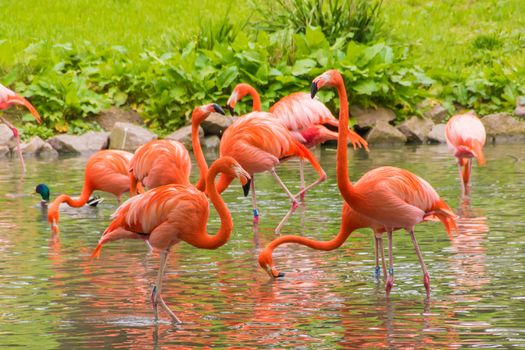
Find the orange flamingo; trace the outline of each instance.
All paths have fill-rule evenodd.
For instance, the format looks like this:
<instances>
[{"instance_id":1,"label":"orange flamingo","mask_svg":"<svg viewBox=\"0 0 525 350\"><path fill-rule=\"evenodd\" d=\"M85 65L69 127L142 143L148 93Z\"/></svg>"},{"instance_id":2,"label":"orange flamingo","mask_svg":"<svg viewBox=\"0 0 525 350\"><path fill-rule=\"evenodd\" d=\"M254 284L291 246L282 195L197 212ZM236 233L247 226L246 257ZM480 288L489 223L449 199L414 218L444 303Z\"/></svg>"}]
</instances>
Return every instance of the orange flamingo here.
<instances>
[{"instance_id":1,"label":"orange flamingo","mask_svg":"<svg viewBox=\"0 0 525 350\"><path fill-rule=\"evenodd\" d=\"M269 112L279 119L290 131L296 140L300 142L308 148L312 147L330 140L337 140L339 134L327 128L323 124L339 127L338 121L323 103L316 99L312 99L308 93L296 92L282 98L269 108ZM251 85L244 83L237 84L227 102L228 107L233 116L236 103L242 99L245 95L250 95L253 102L252 111L261 111L261 102L259 94ZM349 139L353 145L354 149L363 147L368 151L368 144L364 139L349 128ZM303 160L300 158L300 172L301 190L305 186L304 179Z\"/></svg>"},{"instance_id":2,"label":"orange flamingo","mask_svg":"<svg viewBox=\"0 0 525 350\"><path fill-rule=\"evenodd\" d=\"M171 140L152 140L138 148L130 162L129 174L130 184L130 195L133 196L137 194L137 185L140 181L145 188L150 189L164 185L171 184L189 184L189 180L191 169L191 160L188 152L182 143Z\"/></svg>"},{"instance_id":3,"label":"orange flamingo","mask_svg":"<svg viewBox=\"0 0 525 350\"><path fill-rule=\"evenodd\" d=\"M220 216L221 226L217 233L212 236L207 233L206 226L209 215L209 207L206 195L193 186L177 184L161 186L131 198L121 205L112 216L113 220L105 231L91 257L98 256L103 245L107 242L125 238L147 240L153 248L160 250L160 266L151 298L154 307L155 319L158 319L157 308L159 304L170 316L174 322L181 323L178 317L171 311L162 298L161 294L163 277L169 251L171 247L180 241L184 241L195 247L205 249L215 249L225 244L229 239L233 226L232 219L227 207L217 191L214 181L216 176L220 172L233 178L238 177L243 185L251 178L248 173L231 157L221 157L212 164L206 178L207 195Z\"/></svg>"},{"instance_id":4,"label":"orange flamingo","mask_svg":"<svg viewBox=\"0 0 525 350\"><path fill-rule=\"evenodd\" d=\"M38 123L41 123L42 121L39 114L35 108L24 98L16 94L11 90L0 84L0 110L4 110L14 105L22 105L26 107L34 117ZM17 147L17 152L21 161L24 173L26 172L26 168L20 146L20 139L18 129L12 125L9 121L2 117L0 117L0 120L8 126L11 130L16 140Z\"/></svg>"},{"instance_id":5,"label":"orange flamingo","mask_svg":"<svg viewBox=\"0 0 525 350\"><path fill-rule=\"evenodd\" d=\"M485 158L482 150L486 140L486 134L485 129L482 123L474 113L470 112L465 114L457 115L453 116L448 122L445 129L446 140L448 145L453 151L454 155L457 159L457 163L461 185L463 195L469 195L471 187L470 177L472 166L472 158L476 158L479 165L482 166L485 164Z\"/></svg>"},{"instance_id":6,"label":"orange flamingo","mask_svg":"<svg viewBox=\"0 0 525 350\"><path fill-rule=\"evenodd\" d=\"M120 204L121 195L129 191L130 186L129 173L129 165L133 154L128 152L116 150L102 150L91 156L88 161L85 170L84 183L80 197L78 199L74 199L65 194L58 196L50 205L48 211L48 219L53 233L59 233L59 210L60 204L64 202L73 207L81 207L85 205L93 191L98 190L114 194Z\"/></svg>"},{"instance_id":7,"label":"orange flamingo","mask_svg":"<svg viewBox=\"0 0 525 350\"><path fill-rule=\"evenodd\" d=\"M259 257L259 264L273 277L281 276L274 267L272 263L271 251L280 244L293 242L305 245L315 249L330 250L339 247L353 230L364 227L371 227L374 231L376 242L376 274L379 269L378 254L380 252L385 267L382 245L382 233L387 232L389 247L389 266L386 281L386 293L390 293L393 283L392 232L397 229L406 229L410 235L424 275L424 284L428 296L430 292L430 279L414 234L414 226L422 221L439 219L448 231L455 228L454 215L448 206L427 182L406 170L392 167L381 167L370 171L363 175L359 181L352 185L348 177L347 145L342 141L346 139L348 120L348 104L343 79L338 71L330 70L315 79L312 84L312 97L322 86L333 86L337 88L340 101L339 123L340 123L336 166L338 187L345 201L343 208L341 228L338 235L330 241L324 242L318 242L297 236L283 236L270 243L261 253Z\"/></svg>"},{"instance_id":8,"label":"orange flamingo","mask_svg":"<svg viewBox=\"0 0 525 350\"><path fill-rule=\"evenodd\" d=\"M258 223L259 213L257 208L254 181L254 174L266 171L270 171L292 202L291 208L278 225L274 232L278 233L291 214L295 211L298 205L296 198L326 179L326 174L310 151L303 145L293 138L291 134L284 125L271 114L264 112L252 112L238 119L225 131L220 144L220 156L232 156L252 177L248 184L243 187L245 196L252 190L252 199L254 223ZM308 186L304 188L294 197L275 171L275 167L283 160L294 156L308 159L319 175L318 179ZM220 194L234 179L226 174L222 174L219 180L218 189Z\"/></svg>"}]
</instances>

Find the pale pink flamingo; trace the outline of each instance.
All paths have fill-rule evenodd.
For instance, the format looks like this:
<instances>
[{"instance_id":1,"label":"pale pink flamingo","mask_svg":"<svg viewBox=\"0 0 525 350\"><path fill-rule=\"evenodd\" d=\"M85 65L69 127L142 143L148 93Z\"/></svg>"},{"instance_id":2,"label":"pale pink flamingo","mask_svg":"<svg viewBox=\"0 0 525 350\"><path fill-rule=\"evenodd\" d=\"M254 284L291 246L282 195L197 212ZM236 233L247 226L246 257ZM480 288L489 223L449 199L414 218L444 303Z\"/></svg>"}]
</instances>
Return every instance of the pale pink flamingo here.
<instances>
[{"instance_id":1,"label":"pale pink flamingo","mask_svg":"<svg viewBox=\"0 0 525 350\"><path fill-rule=\"evenodd\" d=\"M388 295L393 285L392 232L397 229L406 229L409 233L423 272L425 288L428 296L430 292L430 278L414 234L414 226L422 221L439 219L449 231L456 228L453 220L455 216L447 205L427 182L406 170L392 167L380 167L366 173L353 186L348 177L348 170L347 147L345 142L348 123L348 104L343 79L339 72L335 70L330 70L315 79L312 84L312 97L316 94L319 88L325 86L336 87L340 99L339 132L336 167L338 187L345 201L342 218L342 226L340 232L333 240L326 242L317 242L300 237L280 237L263 251L259 259L260 264L272 277L279 277L279 273L275 269L271 262L271 252L277 245L289 242L295 242L314 248L329 250L339 247L353 230L362 227L370 227L374 230L376 241L376 272L379 268L378 250L383 258L381 234L387 232L389 244L389 264L386 289Z\"/></svg>"},{"instance_id":2,"label":"pale pink flamingo","mask_svg":"<svg viewBox=\"0 0 525 350\"><path fill-rule=\"evenodd\" d=\"M34 117L38 123L41 123L42 121L39 114L35 108L24 98L16 94L11 90L0 84L0 110L4 110L14 105L21 105L26 107ZM26 172L26 168L22 153L20 146L20 138L19 133L17 128L4 118L0 116L0 120L8 126L11 130L16 140L16 145L17 152L21 161L24 173Z\"/></svg>"},{"instance_id":3,"label":"pale pink flamingo","mask_svg":"<svg viewBox=\"0 0 525 350\"><path fill-rule=\"evenodd\" d=\"M457 163L462 191L463 195L470 195L471 185L470 179L472 166L472 158L476 158L479 165L482 166L485 164L485 158L482 150L486 140L486 134L485 129L481 121L472 111L465 114L455 115L448 121L445 130L446 139L448 146L453 150L454 155L457 159Z\"/></svg>"},{"instance_id":4,"label":"pale pink flamingo","mask_svg":"<svg viewBox=\"0 0 525 350\"><path fill-rule=\"evenodd\" d=\"M338 121L324 104L317 99L312 99L310 94L302 92L296 92L282 98L269 108L269 112L271 113L284 124L296 139L308 148L312 147L330 140L337 140L339 134L327 128L324 124L339 127ZM261 111L261 102L259 94L251 85L244 83L237 84L227 102L228 107L233 116L235 106L241 99L247 95L251 96L253 102L252 111ZM348 136L355 149L363 147L368 150L368 144L364 139L349 128ZM301 190L305 186L304 179L303 161L301 157L300 162L300 172Z\"/></svg>"},{"instance_id":5,"label":"pale pink flamingo","mask_svg":"<svg viewBox=\"0 0 525 350\"><path fill-rule=\"evenodd\" d=\"M220 216L221 222L220 230L214 235L208 235L206 227L209 215L209 208L208 199L205 194L190 184L183 185L179 184L161 186L136 196L132 197L122 204L112 216L113 220L105 231L91 257L98 256L103 245L107 242L125 238L146 240L155 249L160 250L160 266L156 281L151 297L157 319L157 308L159 304L170 316L174 322L181 323L178 317L171 311L162 298L161 294L163 277L169 251L171 247L179 242L184 241L195 247L205 249L215 249L220 247L228 241L233 227L232 219L227 207L217 191L215 185L214 180L219 171L233 178L240 178L241 183L245 184L250 178L249 174L231 157L222 157L213 163L207 174L206 181L206 189L208 197Z\"/></svg>"}]
</instances>

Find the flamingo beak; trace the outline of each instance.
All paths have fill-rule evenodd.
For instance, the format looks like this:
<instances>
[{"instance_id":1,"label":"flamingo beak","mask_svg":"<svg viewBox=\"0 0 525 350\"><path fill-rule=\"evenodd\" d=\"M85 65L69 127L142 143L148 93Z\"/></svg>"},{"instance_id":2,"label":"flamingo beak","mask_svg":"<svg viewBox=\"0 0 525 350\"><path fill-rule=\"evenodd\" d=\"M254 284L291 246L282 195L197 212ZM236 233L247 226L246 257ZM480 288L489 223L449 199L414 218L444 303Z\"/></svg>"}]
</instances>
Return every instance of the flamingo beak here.
<instances>
[{"instance_id":1,"label":"flamingo beak","mask_svg":"<svg viewBox=\"0 0 525 350\"><path fill-rule=\"evenodd\" d=\"M277 278L284 277L285 274L281 272L277 272L277 270L273 267L269 266L271 265L266 265L266 271L269 275L269 276L273 278Z\"/></svg>"},{"instance_id":2,"label":"flamingo beak","mask_svg":"<svg viewBox=\"0 0 525 350\"><path fill-rule=\"evenodd\" d=\"M230 112L231 116L235 116L235 114L234 107L233 107L230 105L228 105L228 108Z\"/></svg>"},{"instance_id":3,"label":"flamingo beak","mask_svg":"<svg viewBox=\"0 0 525 350\"><path fill-rule=\"evenodd\" d=\"M20 96L16 95L12 96L8 96L8 99L7 104L10 105L21 105L26 107L34 117L35 118L37 122L41 124L42 122L41 118L38 112L31 103L24 98Z\"/></svg>"},{"instance_id":4,"label":"flamingo beak","mask_svg":"<svg viewBox=\"0 0 525 350\"><path fill-rule=\"evenodd\" d=\"M248 196L251 184L251 179L249 180L247 180L246 183L242 184L243 191L243 193L245 197ZM240 182L242 183L242 181Z\"/></svg>"},{"instance_id":5,"label":"flamingo beak","mask_svg":"<svg viewBox=\"0 0 525 350\"><path fill-rule=\"evenodd\" d=\"M311 88L311 98L313 99L316 95L318 91L318 86L316 81L314 81L313 83L312 81Z\"/></svg>"},{"instance_id":6,"label":"flamingo beak","mask_svg":"<svg viewBox=\"0 0 525 350\"><path fill-rule=\"evenodd\" d=\"M218 104L214 103L213 106L215 112L220 114L225 115L225 112L224 111Z\"/></svg>"}]
</instances>

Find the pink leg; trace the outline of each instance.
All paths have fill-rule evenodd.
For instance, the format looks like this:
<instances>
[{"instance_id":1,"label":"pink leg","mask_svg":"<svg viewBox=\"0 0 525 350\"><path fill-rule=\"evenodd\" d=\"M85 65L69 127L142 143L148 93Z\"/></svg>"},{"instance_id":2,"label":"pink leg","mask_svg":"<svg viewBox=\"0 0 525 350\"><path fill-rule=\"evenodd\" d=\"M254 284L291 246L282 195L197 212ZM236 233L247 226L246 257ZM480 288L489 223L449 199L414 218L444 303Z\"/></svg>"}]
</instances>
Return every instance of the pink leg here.
<instances>
[{"instance_id":1,"label":"pink leg","mask_svg":"<svg viewBox=\"0 0 525 350\"><path fill-rule=\"evenodd\" d=\"M253 218L253 224L258 224L259 220L259 212L257 208L256 196L254 184L254 176L252 176L250 186L252 194L252 198Z\"/></svg>"},{"instance_id":2,"label":"pink leg","mask_svg":"<svg viewBox=\"0 0 525 350\"><path fill-rule=\"evenodd\" d=\"M414 230L412 228L409 233L417 255L422 269L424 278L423 277L424 282L425 290L426 288L427 298L430 294L430 278L424 262L422 256L421 252L414 234Z\"/></svg>"},{"instance_id":3,"label":"pink leg","mask_svg":"<svg viewBox=\"0 0 525 350\"><path fill-rule=\"evenodd\" d=\"M462 197L465 196L465 186L463 181L462 168L459 157L458 159L457 157L457 165L459 176L460 183L461 187Z\"/></svg>"},{"instance_id":4,"label":"pink leg","mask_svg":"<svg viewBox=\"0 0 525 350\"><path fill-rule=\"evenodd\" d=\"M153 288L151 296L151 300L153 304L154 308L155 320L158 320L158 313L157 309L159 303L164 310L168 313L174 323L182 324L182 323L178 317L174 314L161 297L162 283L165 271L165 268L167 264L167 258L169 251L168 249L161 251L160 256L160 262L159 271L157 277L156 283Z\"/></svg>"},{"instance_id":5,"label":"pink leg","mask_svg":"<svg viewBox=\"0 0 525 350\"><path fill-rule=\"evenodd\" d=\"M282 227L283 227L286 222L296 209L298 207L298 203L294 196L291 193L286 186L282 181L276 172L273 168L271 171L272 174L283 189L288 196L292 201L292 205L288 212L283 218L275 230L275 233L279 234Z\"/></svg>"},{"instance_id":6,"label":"pink leg","mask_svg":"<svg viewBox=\"0 0 525 350\"><path fill-rule=\"evenodd\" d=\"M26 168L20 145L20 140L19 133L16 127L15 127L8 121L5 118L1 117L0 118L4 124L5 123L11 130L16 140L16 149L22 164L23 172L26 173Z\"/></svg>"},{"instance_id":7,"label":"pink leg","mask_svg":"<svg viewBox=\"0 0 525 350\"><path fill-rule=\"evenodd\" d=\"M302 201L304 201L305 193L303 191L305 187L304 170L304 161L301 157L299 160L300 164L300 192L301 190L300 199Z\"/></svg>"},{"instance_id":8,"label":"pink leg","mask_svg":"<svg viewBox=\"0 0 525 350\"><path fill-rule=\"evenodd\" d=\"M392 232L391 230L387 231L389 250L388 248L389 259L389 263L388 276L386 282L385 291L386 289L387 296L389 295L394 283L394 277L393 262L392 241Z\"/></svg>"},{"instance_id":9,"label":"pink leg","mask_svg":"<svg viewBox=\"0 0 525 350\"><path fill-rule=\"evenodd\" d=\"M303 189L293 197L295 198L300 197L305 193L312 188L316 186L322 182L326 180L327 177L325 173L323 172L322 176L321 176L314 182Z\"/></svg>"},{"instance_id":10,"label":"pink leg","mask_svg":"<svg viewBox=\"0 0 525 350\"><path fill-rule=\"evenodd\" d=\"M469 159L466 165L464 166L468 167L470 176L469 175L469 180L466 184L465 182L465 193L468 197L470 195L471 191L471 185L472 167L472 158L469 158Z\"/></svg>"}]
</instances>

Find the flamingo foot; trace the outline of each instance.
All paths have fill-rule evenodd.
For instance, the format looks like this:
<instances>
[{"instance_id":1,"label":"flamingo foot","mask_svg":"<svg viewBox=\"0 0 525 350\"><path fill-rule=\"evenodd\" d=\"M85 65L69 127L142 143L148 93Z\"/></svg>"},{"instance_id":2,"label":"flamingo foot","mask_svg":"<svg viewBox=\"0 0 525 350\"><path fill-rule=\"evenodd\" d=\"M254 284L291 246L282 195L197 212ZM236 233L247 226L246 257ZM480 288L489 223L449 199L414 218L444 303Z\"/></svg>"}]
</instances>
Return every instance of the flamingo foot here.
<instances>
[{"instance_id":1,"label":"flamingo foot","mask_svg":"<svg viewBox=\"0 0 525 350\"><path fill-rule=\"evenodd\" d=\"M430 294L430 278L428 273L427 272L424 276L424 284L426 291L427 296L431 295Z\"/></svg>"},{"instance_id":2,"label":"flamingo foot","mask_svg":"<svg viewBox=\"0 0 525 350\"><path fill-rule=\"evenodd\" d=\"M379 279L381 275L381 268L378 266L376 266L375 269L374 276L376 280L380 280Z\"/></svg>"},{"instance_id":3,"label":"flamingo foot","mask_svg":"<svg viewBox=\"0 0 525 350\"><path fill-rule=\"evenodd\" d=\"M387 279L385 289L387 296L389 296L389 295L394 283L393 277L390 274Z\"/></svg>"},{"instance_id":4,"label":"flamingo foot","mask_svg":"<svg viewBox=\"0 0 525 350\"><path fill-rule=\"evenodd\" d=\"M293 200L291 209L293 213L294 211L295 213L295 211L299 205L299 203L295 200Z\"/></svg>"}]
</instances>

